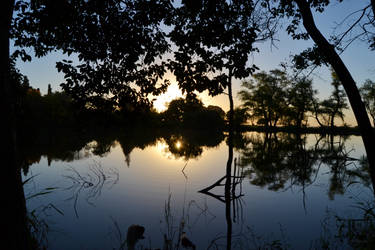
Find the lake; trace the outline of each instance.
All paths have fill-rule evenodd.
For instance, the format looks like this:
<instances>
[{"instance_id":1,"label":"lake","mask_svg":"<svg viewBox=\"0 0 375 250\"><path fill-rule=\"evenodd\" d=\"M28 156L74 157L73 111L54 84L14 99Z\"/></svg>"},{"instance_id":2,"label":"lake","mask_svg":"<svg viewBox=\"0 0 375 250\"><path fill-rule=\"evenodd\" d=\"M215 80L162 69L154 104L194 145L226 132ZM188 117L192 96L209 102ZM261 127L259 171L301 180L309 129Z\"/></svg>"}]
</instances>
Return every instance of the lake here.
<instances>
[{"instance_id":1,"label":"lake","mask_svg":"<svg viewBox=\"0 0 375 250\"><path fill-rule=\"evenodd\" d=\"M51 136L32 146L25 154L24 180L31 178L24 186L28 210L35 222L39 239L49 249L126 249L127 229L132 225L139 225L145 228L143 235L136 243L136 249L161 249L168 244L175 247L180 242L182 231L198 249L265 249L279 248L301 249L322 248L327 245L333 248L354 248L360 244L355 237L371 226L372 221L367 220L364 211L369 211L374 198L370 179L363 160L364 148L360 136L323 136L314 134L300 135L281 133L272 134L249 132L235 135L233 143L234 158L230 177L226 173L229 148L226 134L213 131L196 132L192 131L156 132L141 130L102 135L97 138L78 134ZM358 224L353 231L353 222Z\"/></svg>"}]
</instances>

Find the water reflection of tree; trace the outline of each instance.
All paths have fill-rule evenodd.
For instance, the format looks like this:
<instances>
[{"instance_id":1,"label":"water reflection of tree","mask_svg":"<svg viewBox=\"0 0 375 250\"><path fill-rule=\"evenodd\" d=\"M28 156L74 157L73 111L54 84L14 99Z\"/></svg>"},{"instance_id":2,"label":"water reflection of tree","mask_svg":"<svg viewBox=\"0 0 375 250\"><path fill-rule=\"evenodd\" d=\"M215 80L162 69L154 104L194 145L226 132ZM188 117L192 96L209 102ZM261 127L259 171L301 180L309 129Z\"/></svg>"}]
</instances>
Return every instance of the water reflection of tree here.
<instances>
[{"instance_id":1,"label":"water reflection of tree","mask_svg":"<svg viewBox=\"0 0 375 250\"><path fill-rule=\"evenodd\" d=\"M106 156L117 141L120 145L125 157L126 164L130 166L130 154L136 148L142 149L156 144L162 138L168 145L168 150L177 158L182 157L186 159L195 158L202 154L204 147L213 147L218 145L224 138L224 134L219 131L195 131L191 130L169 131L156 129L156 130L145 127L138 127L136 128L125 128L127 129L116 128L109 130L83 131L72 128L73 129L40 130L27 134L21 134L19 162L26 176L30 165L40 162L42 157L46 157L49 165L54 161L59 161L70 162L75 160L89 157L95 155L102 157ZM183 143L182 147L176 148L177 140Z\"/></svg>"},{"instance_id":2,"label":"water reflection of tree","mask_svg":"<svg viewBox=\"0 0 375 250\"><path fill-rule=\"evenodd\" d=\"M359 181L367 185L371 184L367 171L366 164L359 164L361 159L355 159L350 156L351 151L347 150L345 144L347 137L339 136L319 136L314 145L307 146L307 135L280 133L249 134L233 133L233 147L240 152L241 156L237 164L244 169L244 173L249 177L252 184L263 187L267 187L271 190L283 190L295 186L300 186L304 188L314 182L318 171L321 165L329 166L330 182L329 197L333 198L335 194L342 194L348 184ZM125 156L126 163L130 165L130 155L134 148L143 149L148 146L156 144L160 137L167 145L167 150L177 158L182 158L186 160L199 157L202 153L205 147L215 147L224 139L224 133L212 131L194 131L188 130L172 131L152 130L144 128L134 128L131 130L99 131L95 133L78 131L66 129L62 130L58 133L47 132L43 135L39 133L24 136L20 146L22 154L18 157L26 175L29 166L35 162L39 162L42 156L46 156L49 163L54 160L67 161L88 157L92 154L95 155L104 156L110 151L116 140L119 142Z\"/></svg>"},{"instance_id":3,"label":"water reflection of tree","mask_svg":"<svg viewBox=\"0 0 375 250\"><path fill-rule=\"evenodd\" d=\"M136 148L143 149L147 147L148 146L155 145L160 135L159 131L153 130L151 130L147 128L142 128L138 127L140 128L134 128L130 130L123 131L118 135L117 139L122 149L125 159L126 164L129 168L131 159L130 156L131 152Z\"/></svg>"},{"instance_id":4,"label":"water reflection of tree","mask_svg":"<svg viewBox=\"0 0 375 250\"><path fill-rule=\"evenodd\" d=\"M177 158L182 158L185 160L187 160L199 157L203 152L204 147L214 147L218 145L224 139L224 135L222 132L214 131L188 131L187 130L183 131L175 132L171 134L167 134L162 137L168 146L168 151Z\"/></svg>"},{"instance_id":5,"label":"water reflection of tree","mask_svg":"<svg viewBox=\"0 0 375 250\"><path fill-rule=\"evenodd\" d=\"M260 134L255 134L245 135L237 139L238 145L238 149L241 155L240 166L244 168L244 172L248 177L253 185L264 187L274 191L287 189L294 186L301 186L303 193L307 186L311 185L316 180L320 167L324 165L329 168L330 179L329 196L332 200L335 194L343 194L346 186L351 183L360 181L368 185L370 183L369 176L365 175L364 168L360 163L360 159L357 159L350 156L351 151L347 150L345 144L347 137L330 135L330 136L321 135L317 139L315 144L308 146L307 139L307 135L282 133L270 133Z\"/></svg>"},{"instance_id":6,"label":"water reflection of tree","mask_svg":"<svg viewBox=\"0 0 375 250\"><path fill-rule=\"evenodd\" d=\"M283 249L287 247L286 242L282 242L279 240L275 240L270 242L255 234L255 232L249 227L243 227L243 211L242 196L244 195L242 192L242 182L245 177L245 169L237 163L243 161L234 157L234 148L238 148L246 144L246 140L232 130L229 130L227 139L228 151L228 157L226 167L226 174L211 185L198 192L200 192L216 199L225 204L225 215L227 227L226 234L218 236L212 239L207 249L224 249L222 241L225 240L225 245L227 250L234 249ZM237 224L241 224L239 232L233 232L233 223ZM224 186L224 194L218 193L216 188Z\"/></svg>"},{"instance_id":7,"label":"water reflection of tree","mask_svg":"<svg viewBox=\"0 0 375 250\"><path fill-rule=\"evenodd\" d=\"M360 183L368 188L371 181L368 168L365 166L369 165L362 159L353 158L350 154L352 153L353 149L348 150L346 146L346 141L349 137L341 136L336 136L331 135L327 136L323 136L317 141L316 145L320 162L329 167L330 183L328 194L329 198L333 199L336 194L340 195L345 193L347 187L355 183Z\"/></svg>"},{"instance_id":8,"label":"water reflection of tree","mask_svg":"<svg viewBox=\"0 0 375 250\"><path fill-rule=\"evenodd\" d=\"M234 140L233 119L233 115L230 111L229 118L229 129L227 141L228 147L228 157L226 165L225 175L221 178L211 185L198 192L208 195L224 203L225 205L225 216L227 225L226 240L226 249L228 250L232 249L233 223L236 223L236 219L238 216L238 211L242 212L242 208L241 197L243 196L241 183L242 185L243 174L237 166L237 161L234 157ZM220 186L224 186L224 195L214 193L213 189ZM213 244L221 238L217 238L212 241L212 245ZM237 190L239 192L237 195Z\"/></svg>"},{"instance_id":9,"label":"water reflection of tree","mask_svg":"<svg viewBox=\"0 0 375 250\"><path fill-rule=\"evenodd\" d=\"M82 131L72 128L68 128L64 129L56 129L54 130L44 129L37 130L33 133L21 134L22 136L20 140L20 154L19 158L25 175L27 175L29 166L40 161L42 157L46 157L49 165L50 165L52 161L61 161L70 162L75 160L89 157L91 153L95 155L105 155L113 144L115 136L115 131L111 132L105 131ZM94 141L96 143L89 143Z\"/></svg>"},{"instance_id":10,"label":"water reflection of tree","mask_svg":"<svg viewBox=\"0 0 375 250\"><path fill-rule=\"evenodd\" d=\"M203 151L203 148L199 145L192 143L186 139L181 135L172 135L169 137L165 138L165 141L168 146L168 151L173 154L176 158L183 158L184 160L188 160L192 158L195 158L201 155Z\"/></svg>"},{"instance_id":11,"label":"water reflection of tree","mask_svg":"<svg viewBox=\"0 0 375 250\"><path fill-rule=\"evenodd\" d=\"M232 173L233 145L240 153L238 164L241 168L240 179L244 173L253 185L267 187L271 190L285 190L294 186L302 187L302 191L305 199L305 188L315 182L320 169L323 165L329 169L330 179L329 196L332 200L335 194L343 194L348 186L357 183L368 186L372 183L366 168L365 160L357 159L350 156L351 151L346 148L345 143L348 137L336 136L319 136L314 144L308 144L307 135L279 133L268 133L262 134L257 133L249 135L234 134L232 142L230 134L227 142L229 149L229 154L225 176L212 185L200 191L225 203L226 209L227 233L224 238L227 242L226 246L228 250L236 246L235 239L243 243L249 242L249 232L237 234L233 234L232 227L236 217L235 212L237 204L235 200L240 199L241 194L235 195L236 183L236 169ZM372 242L366 233L367 229L373 236L374 228L373 206L369 209L362 210L369 214L359 221L360 227L353 227L353 220L341 220L339 231L341 239L347 240L351 246L367 246ZM284 243L277 240L263 246L272 249L281 249ZM216 194L211 191L217 186L224 186L224 195ZM218 238L213 240L211 245L215 246ZM233 167L236 168L236 160ZM339 217L335 217L339 223Z\"/></svg>"},{"instance_id":12,"label":"water reflection of tree","mask_svg":"<svg viewBox=\"0 0 375 250\"><path fill-rule=\"evenodd\" d=\"M286 134L266 133L264 134L253 134L244 138L244 146L240 150L241 156L239 164L245 169L244 172L249 177L252 184L263 187L267 186L271 190L285 189L287 181L290 180L291 185L306 185L312 182L312 178L316 172L316 169L312 168L317 159L316 154L313 150L309 150L305 148L307 139L295 134Z\"/></svg>"}]
</instances>

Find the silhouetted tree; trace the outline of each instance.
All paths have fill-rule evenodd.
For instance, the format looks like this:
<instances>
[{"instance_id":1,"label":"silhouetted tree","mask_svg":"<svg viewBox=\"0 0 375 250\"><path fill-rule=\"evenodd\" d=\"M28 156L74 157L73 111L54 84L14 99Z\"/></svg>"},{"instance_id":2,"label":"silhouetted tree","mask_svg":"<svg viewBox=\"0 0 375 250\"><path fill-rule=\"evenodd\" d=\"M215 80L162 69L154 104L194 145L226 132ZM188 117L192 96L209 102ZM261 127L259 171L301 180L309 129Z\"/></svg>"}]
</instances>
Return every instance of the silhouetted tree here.
<instances>
[{"instance_id":1,"label":"silhouetted tree","mask_svg":"<svg viewBox=\"0 0 375 250\"><path fill-rule=\"evenodd\" d=\"M285 90L288 87L289 83L286 73L279 70L273 70L269 73L263 72L254 74L253 79L247 82L243 82L242 86L248 90L240 90L239 95L243 106L249 110L250 116L256 119L258 124L261 124L267 127L274 127L285 117L287 108L287 94Z\"/></svg>"},{"instance_id":2,"label":"silhouetted tree","mask_svg":"<svg viewBox=\"0 0 375 250\"><path fill-rule=\"evenodd\" d=\"M195 98L179 98L171 101L168 105L168 109L161 114L162 119L164 123L169 126L192 128L220 130L224 127L224 116L223 118L224 111L220 107L214 106L204 107L202 102Z\"/></svg>"},{"instance_id":3,"label":"silhouetted tree","mask_svg":"<svg viewBox=\"0 0 375 250\"><path fill-rule=\"evenodd\" d=\"M7 0L1 3L0 14L0 106L0 110L2 118L2 127L1 131L2 145L0 150L3 168L2 173L5 177L2 183L4 190L8 191L4 193L3 200L3 205L4 213L7 214L7 219L4 223L6 228L8 228L3 236L7 241L9 248L16 249L31 249L30 234L28 230L26 212L26 205L20 172L17 144L16 123L17 103L17 94L14 82L14 77L12 80L12 70L9 47L10 29L14 6L14 0Z\"/></svg>"},{"instance_id":4,"label":"silhouetted tree","mask_svg":"<svg viewBox=\"0 0 375 250\"><path fill-rule=\"evenodd\" d=\"M319 111L321 116L322 116L325 121L325 126L329 126L333 129L335 125L335 121L336 117L340 118L344 123L344 110L348 108L348 106L346 100L346 95L344 91L341 87L341 84L335 73L336 72L332 72L332 81L331 83L334 89L333 89L332 93L328 99L324 100L320 103L320 107ZM321 124L319 120L318 122Z\"/></svg>"},{"instance_id":5,"label":"silhouetted tree","mask_svg":"<svg viewBox=\"0 0 375 250\"><path fill-rule=\"evenodd\" d=\"M372 170L375 171L375 156L373 153L375 150L375 135L368 117L364 103L362 102L360 94L356 84L349 70L335 49L335 43L330 43L323 35L317 27L312 13L312 9L318 12L323 12L325 8L331 1L327 0L314 0L310 1L304 0L296 0L292 1L282 0L266 0L265 3L269 3L273 2L277 4L276 8L272 9L275 15L290 17L291 21L287 28L288 33L295 39L306 39L311 38L317 47L307 50L296 58L296 63L302 67L306 67L308 61L316 65L326 64L330 64L336 73L344 88L358 124L363 140L370 165ZM307 33L300 33L298 27L302 23L305 28ZM371 7L372 2L367 8ZM375 173L373 175L375 180ZM367 32L367 34L372 34Z\"/></svg>"},{"instance_id":6,"label":"silhouetted tree","mask_svg":"<svg viewBox=\"0 0 375 250\"><path fill-rule=\"evenodd\" d=\"M177 51L174 52L174 59L170 60L170 68L176 76L176 79L181 89L190 95L194 95L193 91L203 92L208 89L208 93L213 96L221 93L227 88L228 92L230 112L229 120L232 120L233 105L232 90L232 82L233 78L242 79L249 76L257 68L253 65L249 66L248 61L248 57L250 53L257 50L252 44L258 39L267 37L273 30L265 30L261 32L262 25L269 20L271 24L272 21L264 10L255 11L256 6L253 1L221 1L182 1L182 5L176 9L170 22L174 27L170 34L171 41L177 46Z\"/></svg>"},{"instance_id":7,"label":"silhouetted tree","mask_svg":"<svg viewBox=\"0 0 375 250\"><path fill-rule=\"evenodd\" d=\"M56 65L59 71L64 72L66 82L61 84L62 88L76 100L83 105L88 101L96 105L96 101L102 102L101 97L115 105L119 103L123 108L126 102L130 105L143 103L147 105L151 102L146 96L150 94L157 95L164 91L169 84L168 80L161 82L166 69L163 63L155 60L170 49L164 32L160 27L161 22L169 15L172 7L169 0L140 1L131 0L81 1L60 1L19 1L16 6L17 15L13 23L12 35L16 48L21 48L16 51L18 55L24 56L24 47L33 47L35 51L35 56L40 57L53 50L59 50L65 54L76 54L78 61L63 60Z\"/></svg>"},{"instance_id":8,"label":"silhouetted tree","mask_svg":"<svg viewBox=\"0 0 375 250\"><path fill-rule=\"evenodd\" d=\"M234 128L238 128L242 125L245 124L250 117L249 113L248 113L246 108L238 107L236 107L233 112L233 124ZM229 111L226 116L227 116L227 120L229 116Z\"/></svg>"},{"instance_id":9,"label":"silhouetted tree","mask_svg":"<svg viewBox=\"0 0 375 250\"><path fill-rule=\"evenodd\" d=\"M360 92L363 100L365 104L367 110L373 121L373 126L375 126L375 82L371 81L372 80L367 79L364 84L360 87Z\"/></svg>"},{"instance_id":10,"label":"silhouetted tree","mask_svg":"<svg viewBox=\"0 0 375 250\"><path fill-rule=\"evenodd\" d=\"M26 106L25 101L27 94L30 93L30 89L31 89L30 85L29 80L26 76L20 73L19 69L16 68L15 61L13 57L10 61L10 71L9 69L10 77L10 81L12 86L14 86L15 90L15 100L16 114L17 118L25 114L25 107Z\"/></svg>"},{"instance_id":11,"label":"silhouetted tree","mask_svg":"<svg viewBox=\"0 0 375 250\"><path fill-rule=\"evenodd\" d=\"M169 48L164 32L160 28L161 21L170 13L171 4L169 0L142 1L122 0L94 1L22 1L6 0L2 5L0 13L0 61L0 86L1 106L5 124L3 140L7 142L3 157L4 165L9 168L5 174L10 182L8 186L16 200L7 211L14 217L15 231L9 231L14 249L26 249L25 210L24 198L17 163L17 152L15 122L16 106L15 102L16 97L14 88L11 84L9 70L10 61L9 50L9 39L12 38L16 49L14 55L19 56L24 60L31 60L25 49L31 47L37 57L45 56L50 51L58 50L68 55L75 54L78 59L78 63L66 60L57 64L58 70L65 74L65 82L61 87L83 106L89 100L98 96L109 97L112 102L117 103L121 97L131 97L132 103L137 102L150 103L146 95L151 94L156 95L165 90L169 83L168 80L156 85L166 71L164 65L156 63L155 59L161 57Z\"/></svg>"},{"instance_id":12,"label":"silhouetted tree","mask_svg":"<svg viewBox=\"0 0 375 250\"><path fill-rule=\"evenodd\" d=\"M288 109L287 113L287 117L288 123L300 128L303 124L307 125L307 112L313 112L314 108L313 107L313 101L315 97L316 93L312 86L312 80L304 78L299 78L293 81L290 81L290 85L288 89L287 98Z\"/></svg>"},{"instance_id":13,"label":"silhouetted tree","mask_svg":"<svg viewBox=\"0 0 375 250\"><path fill-rule=\"evenodd\" d=\"M207 108L208 111L212 111L216 113L223 119L225 118L225 114L224 110L220 107L215 105L209 105Z\"/></svg>"},{"instance_id":14,"label":"silhouetted tree","mask_svg":"<svg viewBox=\"0 0 375 250\"><path fill-rule=\"evenodd\" d=\"M48 88L47 95L51 95L52 93L52 89L51 84L48 84Z\"/></svg>"},{"instance_id":15,"label":"silhouetted tree","mask_svg":"<svg viewBox=\"0 0 375 250\"><path fill-rule=\"evenodd\" d=\"M177 98L179 99L172 100L168 105L168 106L167 110L162 113L163 118L166 123L168 124L168 123L172 125L182 125L189 122L187 116L190 116L190 118L203 110L203 103L199 100L195 98L186 99L182 98Z\"/></svg>"}]
</instances>

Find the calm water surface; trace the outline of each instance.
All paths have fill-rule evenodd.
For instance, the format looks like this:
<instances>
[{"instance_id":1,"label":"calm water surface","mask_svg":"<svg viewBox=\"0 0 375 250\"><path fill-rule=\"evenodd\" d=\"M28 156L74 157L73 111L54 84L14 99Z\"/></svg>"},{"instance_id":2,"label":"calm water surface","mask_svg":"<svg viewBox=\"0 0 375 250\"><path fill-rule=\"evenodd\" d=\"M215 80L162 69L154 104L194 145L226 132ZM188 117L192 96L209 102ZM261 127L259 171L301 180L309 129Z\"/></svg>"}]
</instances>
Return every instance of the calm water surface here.
<instances>
[{"instance_id":1,"label":"calm water surface","mask_svg":"<svg viewBox=\"0 0 375 250\"><path fill-rule=\"evenodd\" d=\"M265 134L252 132L236 136L234 142L234 158L232 176L238 176L231 185L231 201L225 200L225 186L213 186L209 194L198 192L212 185L225 175L228 156L228 147L224 134L197 134L180 132L138 140L136 135L125 135L106 140L87 140L78 151L76 144L70 148L68 143L59 149L59 142L53 143L39 151L35 148L28 168L23 178L33 177L25 186L28 210L36 215L42 227L48 225L40 235L49 249L119 249L126 238L128 227L137 223L145 228L144 237L137 242L136 249L163 248L165 237L177 244L182 230L199 249L227 249L228 225L232 225L231 249L273 248L277 246L294 249L321 248L323 240L333 241L337 232L337 217L361 219L362 210L356 205L373 199L370 182L359 160L365 152L360 137L352 136L345 138L314 135ZM230 206L230 222L226 212ZM344 241L343 246L349 247Z\"/></svg>"}]
</instances>

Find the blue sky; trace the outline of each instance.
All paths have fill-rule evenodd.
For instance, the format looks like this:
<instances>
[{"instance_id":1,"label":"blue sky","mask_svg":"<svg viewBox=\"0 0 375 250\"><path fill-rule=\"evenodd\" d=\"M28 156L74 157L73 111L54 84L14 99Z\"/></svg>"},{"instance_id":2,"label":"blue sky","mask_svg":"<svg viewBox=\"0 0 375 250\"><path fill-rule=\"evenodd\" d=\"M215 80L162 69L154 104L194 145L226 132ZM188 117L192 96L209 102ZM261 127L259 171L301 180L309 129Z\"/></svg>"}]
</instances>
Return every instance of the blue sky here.
<instances>
[{"instance_id":1,"label":"blue sky","mask_svg":"<svg viewBox=\"0 0 375 250\"><path fill-rule=\"evenodd\" d=\"M262 70L268 71L277 67L280 63L288 60L291 55L295 54L312 45L312 41L295 41L290 38L284 30L280 30L276 37L281 41L276 42L277 48L270 49L270 44L267 42L258 45L260 52L250 57L250 62L255 64ZM28 76L32 86L40 89L42 93L46 93L48 84L52 85L53 90L60 90L59 84L64 81L62 74L57 72L55 65L56 61L68 58L57 51L42 58L34 58L32 62L24 63L19 61L17 64L22 73ZM348 67L358 85L362 84L367 79L371 79L375 80L375 68L374 51L369 51L367 43L356 41L342 55L342 59ZM342 20L350 13L369 3L369 0L347 0L342 3L333 2L326 10L323 14L315 14L316 23L318 27L327 38L331 35L336 24ZM330 83L330 72L326 67L322 67L315 70L312 75L314 82L314 86L319 92L319 97L322 98L329 96L331 90ZM218 104L227 110L227 97L223 95L212 99L203 94L202 98L205 103L210 104ZM241 81L237 80L234 84L234 92L239 90ZM235 104L239 104L238 99ZM350 111L348 116L350 119Z\"/></svg>"}]
</instances>

